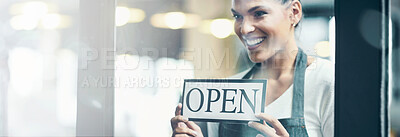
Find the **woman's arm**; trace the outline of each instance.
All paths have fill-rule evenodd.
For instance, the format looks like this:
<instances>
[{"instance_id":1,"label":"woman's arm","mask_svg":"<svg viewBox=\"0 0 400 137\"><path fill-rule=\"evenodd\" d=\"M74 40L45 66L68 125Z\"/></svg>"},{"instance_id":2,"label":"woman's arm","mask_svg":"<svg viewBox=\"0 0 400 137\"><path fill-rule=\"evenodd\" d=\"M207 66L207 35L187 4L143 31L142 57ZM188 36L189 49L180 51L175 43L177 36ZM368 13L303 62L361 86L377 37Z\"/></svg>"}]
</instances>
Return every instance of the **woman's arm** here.
<instances>
[{"instance_id":1,"label":"woman's arm","mask_svg":"<svg viewBox=\"0 0 400 137\"><path fill-rule=\"evenodd\" d=\"M333 137L334 135L334 86L333 81L331 85L330 84L330 89L328 93L327 91L323 98L324 103L323 104L321 110L322 110L321 125L321 130L324 137Z\"/></svg>"}]
</instances>

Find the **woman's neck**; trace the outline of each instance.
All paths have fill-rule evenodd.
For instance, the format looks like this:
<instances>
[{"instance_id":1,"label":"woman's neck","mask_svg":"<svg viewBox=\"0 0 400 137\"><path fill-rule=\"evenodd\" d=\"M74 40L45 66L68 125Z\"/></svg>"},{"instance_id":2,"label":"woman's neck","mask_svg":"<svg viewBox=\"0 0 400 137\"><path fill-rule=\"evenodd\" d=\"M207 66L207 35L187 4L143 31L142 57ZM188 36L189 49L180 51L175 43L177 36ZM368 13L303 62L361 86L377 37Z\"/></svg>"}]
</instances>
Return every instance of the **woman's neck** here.
<instances>
[{"instance_id":1,"label":"woman's neck","mask_svg":"<svg viewBox=\"0 0 400 137\"><path fill-rule=\"evenodd\" d=\"M294 65L297 53L298 53L298 47L294 44L290 44L291 46L288 45L286 49L278 51L276 52L274 56L263 62L262 61L261 69L259 72L265 79L265 77L269 79L274 79L278 80L281 76L285 76L293 74L294 70Z\"/></svg>"}]
</instances>

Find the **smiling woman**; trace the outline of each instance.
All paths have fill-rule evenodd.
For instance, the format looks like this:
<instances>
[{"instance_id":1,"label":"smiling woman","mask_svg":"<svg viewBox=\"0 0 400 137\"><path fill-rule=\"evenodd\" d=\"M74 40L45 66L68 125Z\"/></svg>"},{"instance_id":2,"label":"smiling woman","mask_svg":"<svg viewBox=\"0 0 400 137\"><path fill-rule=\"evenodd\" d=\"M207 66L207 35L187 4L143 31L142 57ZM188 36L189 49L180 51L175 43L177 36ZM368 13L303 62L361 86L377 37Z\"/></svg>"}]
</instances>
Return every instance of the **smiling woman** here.
<instances>
[{"instance_id":1,"label":"smiling woman","mask_svg":"<svg viewBox=\"0 0 400 137\"><path fill-rule=\"evenodd\" d=\"M248 49L249 56L252 61L258 63L266 60L274 55L278 51L284 51L283 48L290 49L285 51L294 51L297 47L295 42L294 33L294 27L300 20L302 16L301 5L299 1L287 2L283 4L279 2L264 0L253 1L239 0L233 0L232 12L235 19L235 31L236 33L243 43ZM268 45L266 46L260 46L262 45Z\"/></svg>"},{"instance_id":2,"label":"smiling woman","mask_svg":"<svg viewBox=\"0 0 400 137\"><path fill-rule=\"evenodd\" d=\"M303 16L302 5L299 0L232 0L232 6L231 10L235 21L234 30L246 49L250 60L257 64L252 67L230 78L253 79L268 79L267 88L265 113L257 114L256 117L264 121L264 123L250 122L246 124L236 124L224 122L216 123L207 122L207 126L200 126L183 118L180 114L181 106L178 105L175 117L171 119L171 124L174 130L173 136L191 135L192 136L224 136L228 137L251 136L309 136L318 137L322 136L327 137L333 136L334 118L334 92L333 65L330 61L306 55L304 51L298 47L295 37L295 30Z\"/></svg>"}]
</instances>

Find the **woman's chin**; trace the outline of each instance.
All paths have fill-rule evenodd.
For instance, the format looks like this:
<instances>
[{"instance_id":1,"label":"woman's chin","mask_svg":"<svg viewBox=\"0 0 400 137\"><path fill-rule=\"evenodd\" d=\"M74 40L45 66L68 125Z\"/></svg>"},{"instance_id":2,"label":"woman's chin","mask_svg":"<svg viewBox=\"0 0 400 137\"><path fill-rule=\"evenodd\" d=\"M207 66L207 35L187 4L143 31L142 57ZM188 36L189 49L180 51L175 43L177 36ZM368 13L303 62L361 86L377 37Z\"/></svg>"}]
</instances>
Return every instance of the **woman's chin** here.
<instances>
[{"instance_id":1,"label":"woman's chin","mask_svg":"<svg viewBox=\"0 0 400 137\"><path fill-rule=\"evenodd\" d=\"M254 63L260 63L265 61L269 59L270 57L271 56L267 56L255 55L251 55L249 56L251 61Z\"/></svg>"},{"instance_id":2,"label":"woman's chin","mask_svg":"<svg viewBox=\"0 0 400 137\"><path fill-rule=\"evenodd\" d=\"M261 49L262 50L250 51L249 50L248 55L251 61L255 63L260 63L265 61L269 59L273 56L274 56L274 53L270 51L272 50Z\"/></svg>"}]
</instances>

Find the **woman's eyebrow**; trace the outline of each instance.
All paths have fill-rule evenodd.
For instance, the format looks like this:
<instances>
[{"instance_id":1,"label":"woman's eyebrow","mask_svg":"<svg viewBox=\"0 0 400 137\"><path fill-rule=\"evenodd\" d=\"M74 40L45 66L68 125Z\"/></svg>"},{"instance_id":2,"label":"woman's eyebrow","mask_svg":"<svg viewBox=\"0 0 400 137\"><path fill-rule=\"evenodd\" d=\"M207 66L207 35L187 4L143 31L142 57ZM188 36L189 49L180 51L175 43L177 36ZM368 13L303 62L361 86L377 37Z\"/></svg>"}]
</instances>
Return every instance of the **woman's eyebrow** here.
<instances>
[{"instance_id":1,"label":"woman's eyebrow","mask_svg":"<svg viewBox=\"0 0 400 137\"><path fill-rule=\"evenodd\" d=\"M256 10L262 6L257 6L250 8L248 11L248 13L250 13Z\"/></svg>"},{"instance_id":2,"label":"woman's eyebrow","mask_svg":"<svg viewBox=\"0 0 400 137\"><path fill-rule=\"evenodd\" d=\"M232 7L231 10L232 13L237 13Z\"/></svg>"},{"instance_id":3,"label":"woman's eyebrow","mask_svg":"<svg viewBox=\"0 0 400 137\"><path fill-rule=\"evenodd\" d=\"M270 8L271 7L263 6L257 6L250 8L248 11L248 13L250 13L258 9L262 9L269 10Z\"/></svg>"},{"instance_id":4,"label":"woman's eyebrow","mask_svg":"<svg viewBox=\"0 0 400 137\"><path fill-rule=\"evenodd\" d=\"M250 13L256 10L261 8L262 9L270 9L268 7L262 6L257 6L250 8L248 11L248 13ZM236 12L232 7L231 11L234 13L239 13L237 12Z\"/></svg>"}]
</instances>

